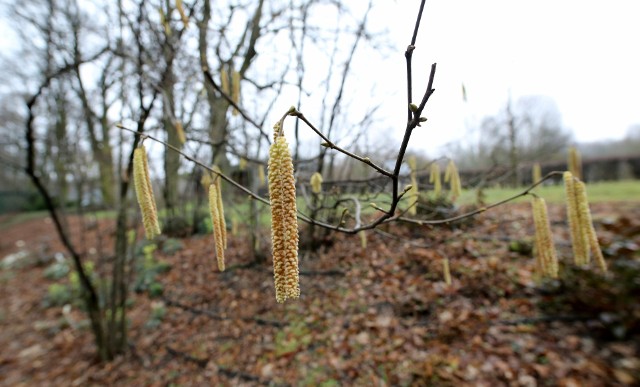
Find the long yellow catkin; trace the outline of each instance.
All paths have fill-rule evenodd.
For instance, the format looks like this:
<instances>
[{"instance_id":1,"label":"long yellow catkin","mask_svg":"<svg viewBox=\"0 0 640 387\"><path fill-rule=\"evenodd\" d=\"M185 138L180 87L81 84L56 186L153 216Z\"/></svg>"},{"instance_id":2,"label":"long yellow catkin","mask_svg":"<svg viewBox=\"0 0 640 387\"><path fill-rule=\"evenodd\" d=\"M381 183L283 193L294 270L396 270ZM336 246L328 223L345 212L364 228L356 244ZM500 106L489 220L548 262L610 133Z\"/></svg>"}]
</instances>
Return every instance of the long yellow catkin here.
<instances>
[{"instance_id":1,"label":"long yellow catkin","mask_svg":"<svg viewBox=\"0 0 640 387\"><path fill-rule=\"evenodd\" d=\"M265 176L264 167L261 165L259 165L258 168L258 176L259 186L262 187L265 183Z\"/></svg>"},{"instance_id":2,"label":"long yellow catkin","mask_svg":"<svg viewBox=\"0 0 640 387\"><path fill-rule=\"evenodd\" d=\"M594 253L596 263L603 272L607 272L607 266L599 244L595 230L592 223L590 221L589 233L588 237L592 252Z\"/></svg>"},{"instance_id":3,"label":"long yellow catkin","mask_svg":"<svg viewBox=\"0 0 640 387\"><path fill-rule=\"evenodd\" d=\"M535 163L532 168L532 183L535 183L541 180L542 180L541 167L539 163Z\"/></svg>"},{"instance_id":4,"label":"long yellow catkin","mask_svg":"<svg viewBox=\"0 0 640 387\"><path fill-rule=\"evenodd\" d=\"M451 200L454 201L461 195L461 184L459 174L456 166L454 161L450 160L446 169L445 174L445 182L449 182L451 195Z\"/></svg>"},{"instance_id":5,"label":"long yellow catkin","mask_svg":"<svg viewBox=\"0 0 640 387\"><path fill-rule=\"evenodd\" d=\"M185 29L188 28L189 19L185 12L183 7L182 0L176 0L176 7L180 15L182 21L184 25Z\"/></svg>"},{"instance_id":6,"label":"long yellow catkin","mask_svg":"<svg viewBox=\"0 0 640 387\"><path fill-rule=\"evenodd\" d=\"M322 184L323 180L322 176L319 172L315 172L311 177L310 179L310 183L312 190L313 193L317 194L321 193L322 189Z\"/></svg>"},{"instance_id":7,"label":"long yellow catkin","mask_svg":"<svg viewBox=\"0 0 640 387\"><path fill-rule=\"evenodd\" d=\"M532 211L534 223L534 233L536 260L536 268L537 272L541 277L545 277L548 271L547 262L545 255L546 249L543 243L543 239L538 231L543 228L542 218L541 216L539 203L535 196L531 202Z\"/></svg>"},{"instance_id":8,"label":"long yellow catkin","mask_svg":"<svg viewBox=\"0 0 640 387\"><path fill-rule=\"evenodd\" d=\"M171 36L172 34L171 28L169 23L163 10L161 6L160 8L158 8L159 13L160 21L164 28L166 36Z\"/></svg>"},{"instance_id":9,"label":"long yellow catkin","mask_svg":"<svg viewBox=\"0 0 640 387\"><path fill-rule=\"evenodd\" d=\"M212 180L210 174L207 172L205 172L201 178L200 181L202 187L208 190L212 182Z\"/></svg>"},{"instance_id":10,"label":"long yellow catkin","mask_svg":"<svg viewBox=\"0 0 640 387\"><path fill-rule=\"evenodd\" d=\"M568 169L572 174L575 178L582 179L582 165L580 152L576 149L578 148L572 146L569 148L568 157Z\"/></svg>"},{"instance_id":11,"label":"long yellow catkin","mask_svg":"<svg viewBox=\"0 0 640 387\"><path fill-rule=\"evenodd\" d=\"M179 141L182 146L186 141L186 137L182 123L178 121L176 121L175 124L175 128L177 135Z\"/></svg>"},{"instance_id":12,"label":"long yellow catkin","mask_svg":"<svg viewBox=\"0 0 640 387\"><path fill-rule=\"evenodd\" d=\"M578 201L581 225L581 229L584 235L585 245L585 249L589 249L589 247L595 258L596 263L603 272L607 271L606 263L603 256L594 228L586 190L586 186L581 180L576 183L576 194ZM589 263L589 256L587 252L587 260L584 264Z\"/></svg>"},{"instance_id":13,"label":"long yellow catkin","mask_svg":"<svg viewBox=\"0 0 640 387\"><path fill-rule=\"evenodd\" d=\"M409 201L409 205L408 214L415 216L417 213L417 206L419 198L418 185L416 176L415 172L411 172L411 187L407 194Z\"/></svg>"},{"instance_id":14,"label":"long yellow catkin","mask_svg":"<svg viewBox=\"0 0 640 387\"><path fill-rule=\"evenodd\" d=\"M450 270L449 259L447 258L443 258L442 263L443 261L443 271L445 283L450 286L452 282L451 277Z\"/></svg>"},{"instance_id":15,"label":"long yellow catkin","mask_svg":"<svg viewBox=\"0 0 640 387\"><path fill-rule=\"evenodd\" d=\"M234 69L232 72L232 80L231 84L232 88L232 92L231 97L235 104L237 105L239 104L240 96L240 74ZM232 115L236 116L240 112L235 108L233 108L232 113Z\"/></svg>"},{"instance_id":16,"label":"long yellow catkin","mask_svg":"<svg viewBox=\"0 0 640 387\"><path fill-rule=\"evenodd\" d=\"M540 197L534 197L532 203L535 231L536 247L538 258L538 265L542 270L543 275L554 278L558 278L558 262L555 247L553 242L546 204L545 200Z\"/></svg>"},{"instance_id":17,"label":"long yellow catkin","mask_svg":"<svg viewBox=\"0 0 640 387\"><path fill-rule=\"evenodd\" d=\"M216 255L218 268L221 272L225 270L224 243L223 230L224 228L222 224L223 219L223 215L219 213L218 200L219 200L218 191L216 187L216 183L212 183L209 189L209 207L212 221Z\"/></svg>"},{"instance_id":18,"label":"long yellow catkin","mask_svg":"<svg viewBox=\"0 0 640 387\"><path fill-rule=\"evenodd\" d=\"M534 222L535 238L536 266L536 271L540 277L546 276L547 269L545 263L545 259L543 256L544 247L541 244L541 240L538 236L537 232L539 225L540 220L536 214L536 206L534 201L532 201L532 210Z\"/></svg>"},{"instance_id":19,"label":"long yellow catkin","mask_svg":"<svg viewBox=\"0 0 640 387\"><path fill-rule=\"evenodd\" d=\"M239 226L239 222L237 216L233 216L231 220L232 226L231 224L232 235L235 236L238 234Z\"/></svg>"},{"instance_id":20,"label":"long yellow catkin","mask_svg":"<svg viewBox=\"0 0 640 387\"><path fill-rule=\"evenodd\" d=\"M407 160L407 164L409 165L410 169L411 187L406 195L408 199L408 211L409 215L415 216L417 213L417 205L419 198L418 186L417 179L417 164L415 156L410 156Z\"/></svg>"},{"instance_id":21,"label":"long yellow catkin","mask_svg":"<svg viewBox=\"0 0 640 387\"><path fill-rule=\"evenodd\" d=\"M230 94L229 79L228 73L224 65L221 69L220 77L221 83L221 89L224 94L228 95Z\"/></svg>"},{"instance_id":22,"label":"long yellow catkin","mask_svg":"<svg viewBox=\"0 0 640 387\"><path fill-rule=\"evenodd\" d=\"M221 224L222 226L221 233L223 240L223 245L226 250L227 246L227 236L226 221L224 215L224 209L223 205L221 187L221 183L222 179L217 175L214 180L215 187L217 191L217 204L218 210L221 216ZM221 169L215 164L212 169L218 174L221 174Z\"/></svg>"},{"instance_id":23,"label":"long yellow catkin","mask_svg":"<svg viewBox=\"0 0 640 387\"><path fill-rule=\"evenodd\" d=\"M300 294L298 260L298 231L295 182L293 165L288 145L284 136L277 136L270 148L268 168L269 194L271 203L272 223L272 243L275 289L277 302L281 303L290 298L298 298Z\"/></svg>"},{"instance_id":24,"label":"long yellow catkin","mask_svg":"<svg viewBox=\"0 0 640 387\"><path fill-rule=\"evenodd\" d=\"M362 249L366 249L367 247L367 238L366 231L364 230L362 230L358 232L360 239L361 243L361 247Z\"/></svg>"},{"instance_id":25,"label":"long yellow catkin","mask_svg":"<svg viewBox=\"0 0 640 387\"><path fill-rule=\"evenodd\" d=\"M149 168L148 164L148 160L145 147L141 145L139 149L143 150L141 152L142 158L141 156L143 166L145 179L144 179L146 183L147 189L151 196L151 202L153 210L157 220L157 208L155 198L153 194L153 187L150 178ZM159 225L156 220L155 230L158 235L162 233L161 232Z\"/></svg>"},{"instance_id":26,"label":"long yellow catkin","mask_svg":"<svg viewBox=\"0 0 640 387\"><path fill-rule=\"evenodd\" d=\"M435 162L431 164L430 171L430 181L434 186L434 193L435 197L440 196L442 187L441 186L440 166Z\"/></svg>"},{"instance_id":27,"label":"long yellow catkin","mask_svg":"<svg viewBox=\"0 0 640 387\"><path fill-rule=\"evenodd\" d=\"M409 166L412 173L416 172L417 168L417 161L415 156L412 155L408 157L407 162Z\"/></svg>"},{"instance_id":28,"label":"long yellow catkin","mask_svg":"<svg viewBox=\"0 0 640 387\"><path fill-rule=\"evenodd\" d=\"M453 160L450 160L447 165L446 170L445 168L444 181L445 183L449 183L451 179L452 175L453 172L456 167L455 168L455 164Z\"/></svg>"},{"instance_id":29,"label":"long yellow catkin","mask_svg":"<svg viewBox=\"0 0 640 387\"><path fill-rule=\"evenodd\" d=\"M147 239L152 239L156 236L161 234L157 216L157 209L150 179L146 151L144 146L140 146L134 150L133 165L133 173L134 185L138 202L141 210L143 223Z\"/></svg>"},{"instance_id":30,"label":"long yellow catkin","mask_svg":"<svg viewBox=\"0 0 640 387\"><path fill-rule=\"evenodd\" d=\"M563 173L563 178L565 185L565 190L567 206L567 215L570 229L574 259L574 263L577 265L582 265L588 263L587 254L587 241L581 227L582 221L581 223L578 198L576 194L576 186L572 172L567 171Z\"/></svg>"}]
</instances>

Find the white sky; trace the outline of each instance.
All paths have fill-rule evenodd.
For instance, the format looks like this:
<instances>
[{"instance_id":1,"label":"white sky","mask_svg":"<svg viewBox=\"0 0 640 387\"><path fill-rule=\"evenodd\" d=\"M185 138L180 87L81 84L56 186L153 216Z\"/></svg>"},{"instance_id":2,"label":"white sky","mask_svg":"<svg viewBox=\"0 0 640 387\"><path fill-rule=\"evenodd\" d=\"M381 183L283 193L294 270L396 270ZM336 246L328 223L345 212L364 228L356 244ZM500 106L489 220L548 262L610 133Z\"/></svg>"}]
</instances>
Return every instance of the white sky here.
<instances>
[{"instance_id":1,"label":"white sky","mask_svg":"<svg viewBox=\"0 0 640 387\"><path fill-rule=\"evenodd\" d=\"M426 115L430 120L413 134L411 148L427 150L430 156L438 156L443 152L442 145L471 138L478 133L472 131L484 116L495 114L503 107L510 92L513 100L526 95L544 95L552 98L560 109L565 127L571 128L578 142L623 138L631 124L640 124L640 0L583 1L571 0L554 1L550 0L428 0L413 60L415 82L414 101L420 101L431 63L437 62L438 66L434 85L436 91L427 106ZM378 114L383 120L381 129L391 127L398 144L402 137L406 115L404 51L411 37L419 0L378 1L369 19L374 30L388 29L390 44L396 49L386 60L373 62L362 56L356 63L356 82L352 83L364 96L362 102L372 106L370 86L374 82L378 83L384 104ZM0 22L0 47L11 47L14 39L8 25ZM468 103L462 102L461 83L467 88Z\"/></svg>"},{"instance_id":2,"label":"white sky","mask_svg":"<svg viewBox=\"0 0 640 387\"><path fill-rule=\"evenodd\" d=\"M434 86L436 92L427 105L428 124L414 134L413 147L438 152L440 145L461 140L474 134L469 130L485 116L495 114L504 105L510 92L514 100L523 95L545 95L554 99L562 115L564 125L572 130L578 142L623 138L631 124L640 124L640 1L626 0L595 1L545 0L530 1L510 0L429 0L426 4L424 16L413 58L414 72L423 71L417 79L414 100L420 100L425 86L430 64L434 62L438 64ZM376 6L373 22L387 24L398 51L392 61L380 66L368 66L371 76L380 79L383 73L388 89L404 97L404 49L409 44L419 0L397 0ZM461 83L467 88L468 103L462 103ZM394 109L403 109L405 99L396 97L400 104L390 102ZM397 135L401 135L403 125L398 125Z\"/></svg>"}]
</instances>

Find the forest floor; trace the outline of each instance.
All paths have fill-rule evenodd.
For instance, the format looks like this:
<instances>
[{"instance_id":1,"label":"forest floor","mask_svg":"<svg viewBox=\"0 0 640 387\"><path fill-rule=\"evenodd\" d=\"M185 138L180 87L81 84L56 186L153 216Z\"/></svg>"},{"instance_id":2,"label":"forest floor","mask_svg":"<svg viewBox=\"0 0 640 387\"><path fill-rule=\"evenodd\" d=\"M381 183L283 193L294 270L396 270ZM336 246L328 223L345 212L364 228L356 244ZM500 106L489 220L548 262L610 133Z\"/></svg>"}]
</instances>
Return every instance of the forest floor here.
<instances>
[{"instance_id":1,"label":"forest floor","mask_svg":"<svg viewBox=\"0 0 640 387\"><path fill-rule=\"evenodd\" d=\"M560 281L539 281L529 248L534 231L528 203L508 204L479 215L469 223L453 227L429 228L395 224L382 227L383 233L368 232L366 249L357 235L332 234L331 245L300 253L301 299L279 304L275 301L271 262L253 265L251 250L244 229L229 239L226 272L216 271L212 237L204 235L159 244L156 252L147 251L152 261L170 268L151 277L151 284L137 282L128 307L130 344L127 353L108 363L96 362L91 332L77 301L67 304L64 297L75 279L62 268L66 254L48 218L31 219L0 230L0 386L196 386L221 385L326 386L350 385L523 386L606 386L640 384L640 206L639 202L592 204L593 218L611 272L604 276L595 268L573 268L563 205L551 204L549 210L561 265ZM90 256L100 257L113 243L113 220L70 219L69 226L79 247ZM442 257L450 259L452 285L443 283ZM263 249L269 252L268 233L264 233ZM96 271L107 264L96 262Z\"/></svg>"}]
</instances>

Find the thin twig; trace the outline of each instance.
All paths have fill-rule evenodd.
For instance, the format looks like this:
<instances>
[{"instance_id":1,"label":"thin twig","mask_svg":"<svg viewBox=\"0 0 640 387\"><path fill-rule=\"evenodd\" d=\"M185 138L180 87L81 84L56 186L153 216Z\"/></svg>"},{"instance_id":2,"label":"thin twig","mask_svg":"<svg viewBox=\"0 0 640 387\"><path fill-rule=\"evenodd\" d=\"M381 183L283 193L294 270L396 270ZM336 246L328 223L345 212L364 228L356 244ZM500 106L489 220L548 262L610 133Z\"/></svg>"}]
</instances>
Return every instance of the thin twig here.
<instances>
[{"instance_id":1,"label":"thin twig","mask_svg":"<svg viewBox=\"0 0 640 387\"><path fill-rule=\"evenodd\" d=\"M115 125L121 129L131 132L143 138L147 138L157 142L178 153L190 161L202 167L211 173L215 174L235 187L251 196L253 198L260 201L266 205L270 205L270 202L266 199L258 195L234 180L222 173L217 171L183 152L179 149L151 135L139 133L120 124Z\"/></svg>"},{"instance_id":2,"label":"thin twig","mask_svg":"<svg viewBox=\"0 0 640 387\"><path fill-rule=\"evenodd\" d=\"M304 122L304 123L320 137L325 141L324 146L335 150L361 162L368 165L374 169L381 174L391 178L392 173L388 171L374 163L367 157L363 157L355 154L344 149L340 147L335 144L318 129L300 112L296 111L292 115Z\"/></svg>"},{"instance_id":3,"label":"thin twig","mask_svg":"<svg viewBox=\"0 0 640 387\"><path fill-rule=\"evenodd\" d=\"M521 192L507 198L486 206L481 207L473 211L450 218L439 220L422 220L400 217L396 217L396 219L411 223L423 225L428 225L447 224L473 216L486 211L492 208L505 204L518 198L524 196L531 194L533 189L547 180L554 176L562 175L564 171L553 171L544 176L541 180L531 185Z\"/></svg>"}]
</instances>

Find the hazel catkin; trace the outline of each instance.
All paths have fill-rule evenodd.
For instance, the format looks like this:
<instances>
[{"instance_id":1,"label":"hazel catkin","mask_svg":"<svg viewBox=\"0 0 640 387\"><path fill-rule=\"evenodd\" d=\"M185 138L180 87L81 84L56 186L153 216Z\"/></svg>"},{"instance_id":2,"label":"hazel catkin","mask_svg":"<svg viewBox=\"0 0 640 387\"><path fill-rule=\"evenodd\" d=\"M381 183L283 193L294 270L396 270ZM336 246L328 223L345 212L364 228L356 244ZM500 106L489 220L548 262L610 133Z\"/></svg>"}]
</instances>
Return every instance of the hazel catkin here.
<instances>
[{"instance_id":1,"label":"hazel catkin","mask_svg":"<svg viewBox=\"0 0 640 387\"><path fill-rule=\"evenodd\" d=\"M322 189L322 184L323 180L322 176L319 172L315 172L311 177L310 179L310 183L312 190L313 193L317 194L321 193Z\"/></svg>"},{"instance_id":2,"label":"hazel catkin","mask_svg":"<svg viewBox=\"0 0 640 387\"><path fill-rule=\"evenodd\" d=\"M160 228L157 215L157 209L150 179L146 152L145 147L142 145L134 150L133 163L133 176L136 195L142 214L143 223L147 239L152 239L156 236L161 234Z\"/></svg>"},{"instance_id":3,"label":"hazel catkin","mask_svg":"<svg viewBox=\"0 0 640 387\"><path fill-rule=\"evenodd\" d=\"M535 227L535 242L538 266L541 270L541 274L553 278L558 278L558 262L549 221L548 217L548 213L545 200L540 197L534 196L532 203L533 215Z\"/></svg>"},{"instance_id":4,"label":"hazel catkin","mask_svg":"<svg viewBox=\"0 0 640 387\"><path fill-rule=\"evenodd\" d=\"M286 139L282 136L276 136L275 140L271 147L269 152L268 175L269 193L271 203L272 225L272 245L276 299L280 304L289 298L298 298L300 294L298 260L298 235L296 193L293 164Z\"/></svg>"},{"instance_id":5,"label":"hazel catkin","mask_svg":"<svg viewBox=\"0 0 640 387\"><path fill-rule=\"evenodd\" d=\"M434 162L431 164L430 171L430 178L429 182L433 184L434 186L434 196L438 197L441 193L441 183L440 168L438 164Z\"/></svg>"},{"instance_id":6,"label":"hazel catkin","mask_svg":"<svg viewBox=\"0 0 640 387\"><path fill-rule=\"evenodd\" d=\"M582 228L581 214L580 209L578 196L576 190L576 183L573 174L567 170L563 175L565 189L567 208L567 216L570 230L574 259L574 263L577 265L583 265L588 263L588 242Z\"/></svg>"},{"instance_id":7,"label":"hazel catkin","mask_svg":"<svg viewBox=\"0 0 640 387\"><path fill-rule=\"evenodd\" d=\"M209 188L209 207L212 221L216 255L218 268L221 272L225 270L225 259L224 254L225 244L223 230L224 230L223 221L224 217L219 210L219 192L216 187L216 183L212 183Z\"/></svg>"}]
</instances>

